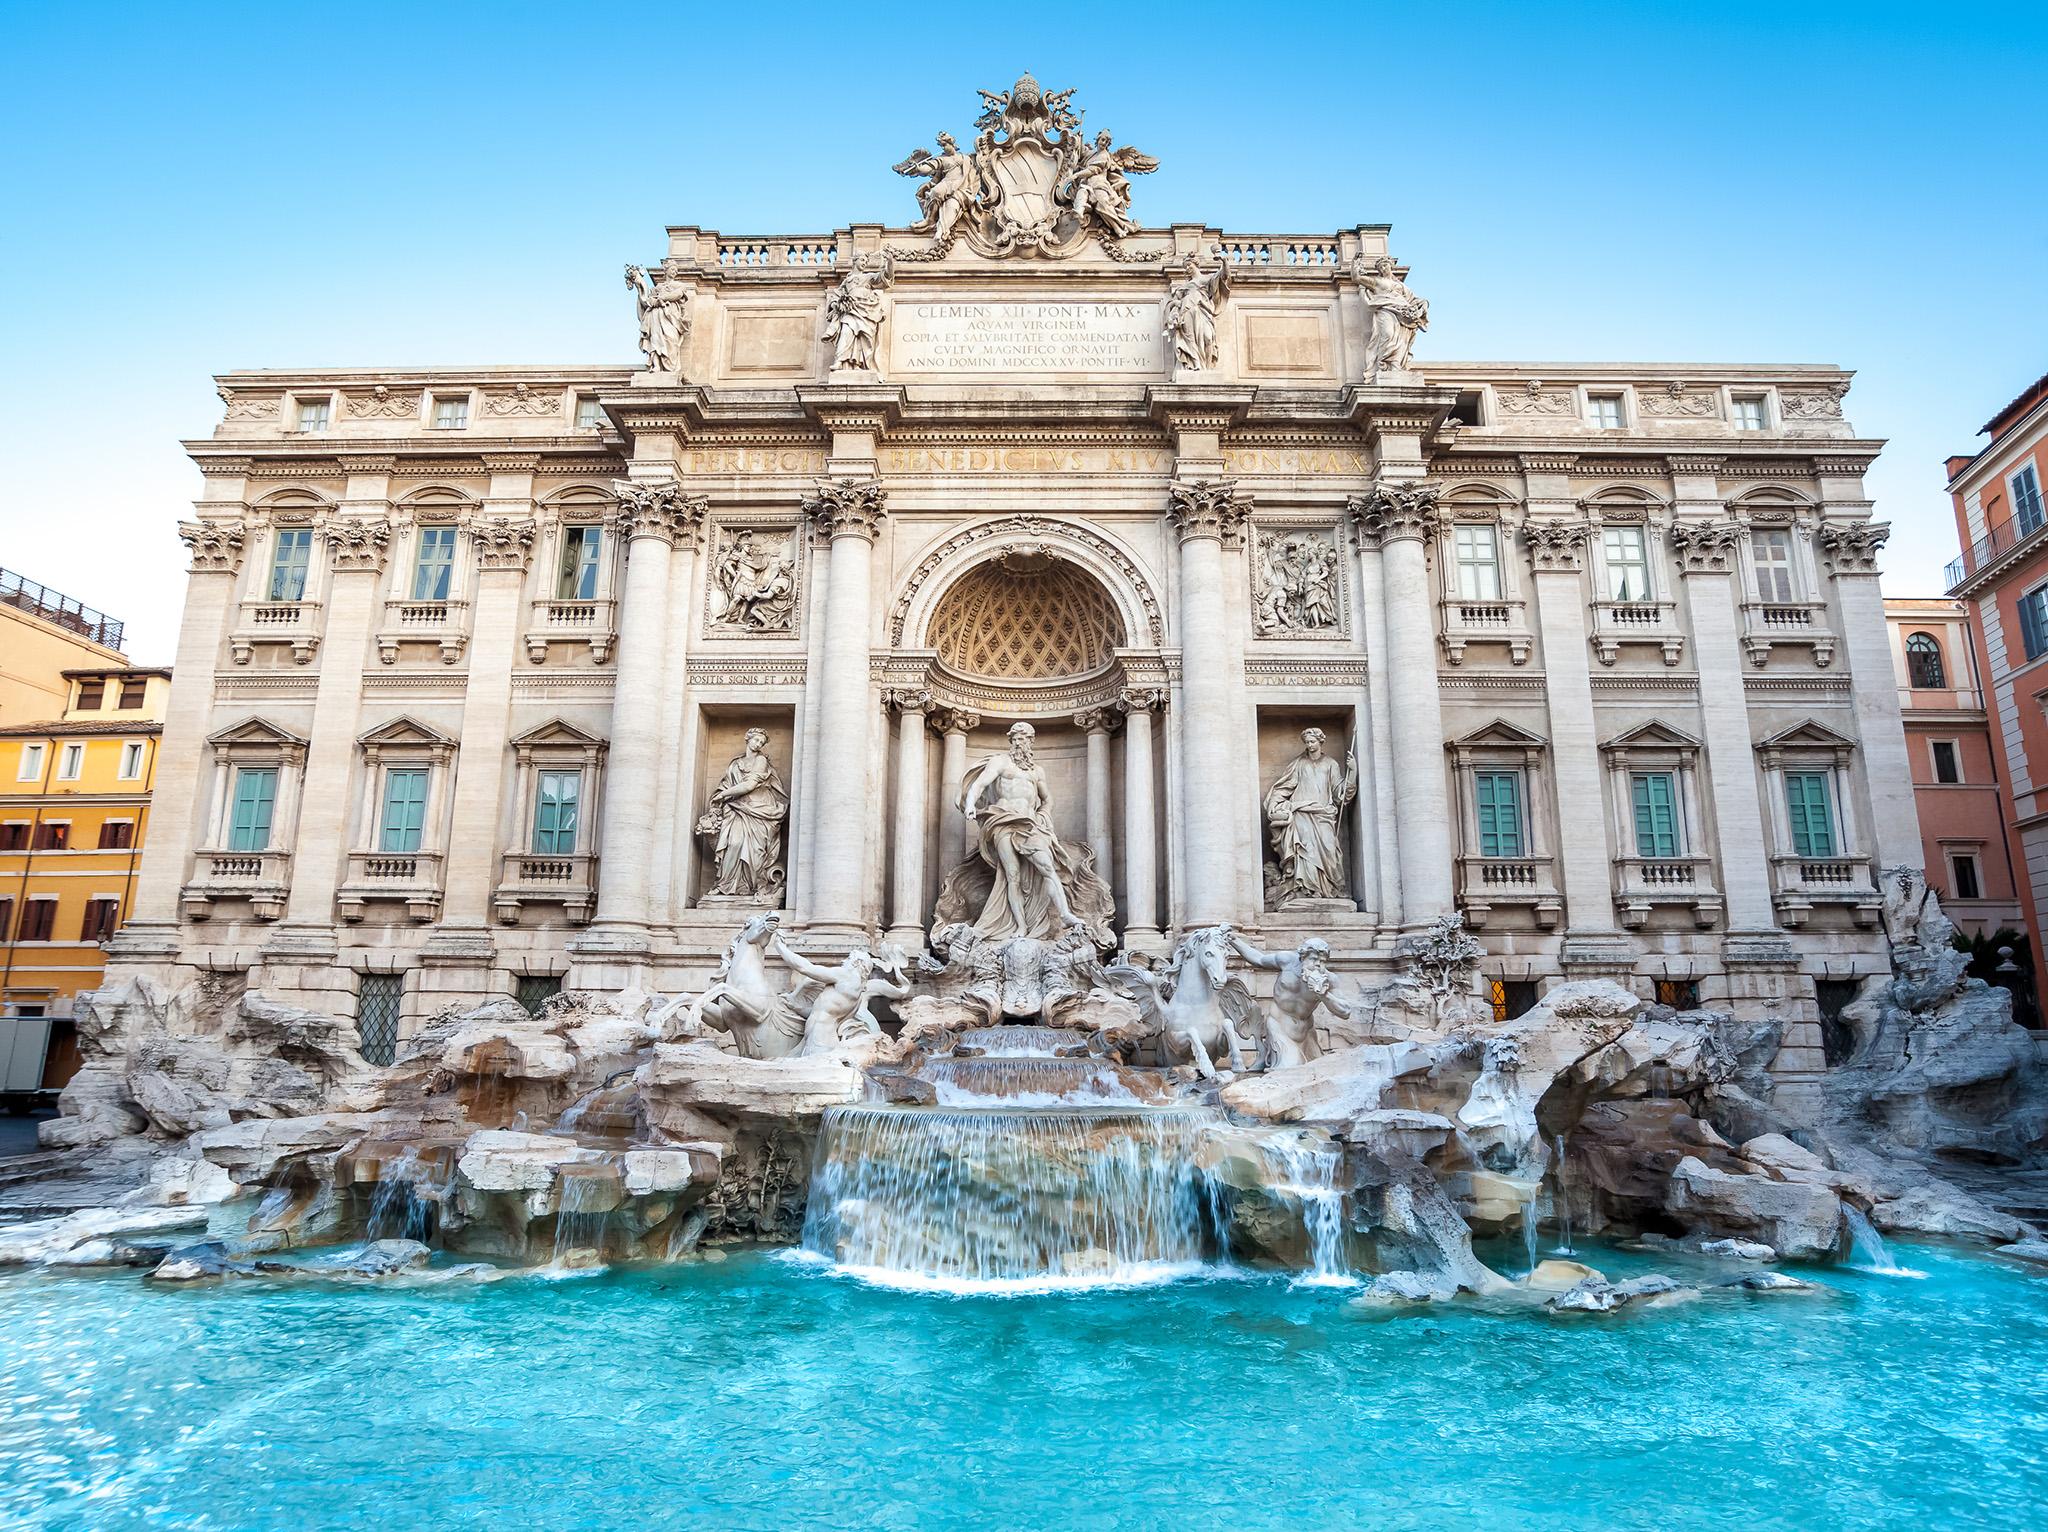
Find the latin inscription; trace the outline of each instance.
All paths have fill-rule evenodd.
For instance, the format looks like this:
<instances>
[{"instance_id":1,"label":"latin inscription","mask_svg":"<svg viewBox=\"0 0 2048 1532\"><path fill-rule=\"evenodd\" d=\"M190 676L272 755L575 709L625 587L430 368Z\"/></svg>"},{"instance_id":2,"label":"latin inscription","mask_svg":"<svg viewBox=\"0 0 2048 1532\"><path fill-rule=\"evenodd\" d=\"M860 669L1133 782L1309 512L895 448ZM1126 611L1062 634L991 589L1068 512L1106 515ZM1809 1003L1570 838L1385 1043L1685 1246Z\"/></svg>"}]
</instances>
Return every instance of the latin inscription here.
<instances>
[{"instance_id":1,"label":"latin inscription","mask_svg":"<svg viewBox=\"0 0 2048 1532\"><path fill-rule=\"evenodd\" d=\"M884 476L967 474L1108 474L1171 475L1175 463L1170 449L1140 446L934 446L884 447L879 454L879 472ZM1223 453L1225 472L1235 476L1369 476L1371 461L1362 448L1277 447L1273 448L1229 448Z\"/></svg>"},{"instance_id":2,"label":"latin inscription","mask_svg":"<svg viewBox=\"0 0 2048 1532\"><path fill-rule=\"evenodd\" d=\"M894 373L1096 372L1157 374L1163 370L1160 309L1152 303L993 302L989 303L897 302L892 312Z\"/></svg>"}]
</instances>

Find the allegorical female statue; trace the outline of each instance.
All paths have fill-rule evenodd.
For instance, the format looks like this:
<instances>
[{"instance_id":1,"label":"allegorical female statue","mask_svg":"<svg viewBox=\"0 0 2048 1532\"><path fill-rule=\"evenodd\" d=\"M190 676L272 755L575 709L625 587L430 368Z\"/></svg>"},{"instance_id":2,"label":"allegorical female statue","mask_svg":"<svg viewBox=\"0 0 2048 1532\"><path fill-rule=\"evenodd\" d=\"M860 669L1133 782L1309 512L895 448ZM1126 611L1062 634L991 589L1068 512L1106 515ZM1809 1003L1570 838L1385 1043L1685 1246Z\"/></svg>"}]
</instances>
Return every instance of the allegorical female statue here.
<instances>
[{"instance_id":1,"label":"allegorical female statue","mask_svg":"<svg viewBox=\"0 0 2048 1532\"><path fill-rule=\"evenodd\" d=\"M637 265L626 266L626 283L634 293L640 328L640 345L649 370L680 374L689 326L688 306L691 294L688 285L665 273L656 278Z\"/></svg>"},{"instance_id":2,"label":"allegorical female statue","mask_svg":"<svg viewBox=\"0 0 2048 1532\"><path fill-rule=\"evenodd\" d=\"M1290 762L1265 797L1264 806L1278 878L1269 880L1269 892L1278 904L1293 899L1347 899L1340 825L1342 813L1356 795L1357 781L1356 757L1348 756L1342 767L1324 753L1325 731L1310 727L1302 732L1303 752Z\"/></svg>"},{"instance_id":3,"label":"allegorical female statue","mask_svg":"<svg viewBox=\"0 0 2048 1532\"><path fill-rule=\"evenodd\" d=\"M1215 270L1204 275L1193 256L1188 257L1183 278L1172 283L1162 310L1163 327L1174 348L1176 368L1192 370L1214 369L1217 362L1218 310L1228 291L1228 265L1220 260Z\"/></svg>"},{"instance_id":4,"label":"allegorical female statue","mask_svg":"<svg viewBox=\"0 0 2048 1532\"><path fill-rule=\"evenodd\" d=\"M886 312L881 294L892 282L893 270L888 259L865 254L856 257L852 267L828 296L826 307L827 324L822 337L833 342L832 370L874 370L879 331Z\"/></svg>"},{"instance_id":5,"label":"allegorical female statue","mask_svg":"<svg viewBox=\"0 0 2048 1532\"><path fill-rule=\"evenodd\" d=\"M781 865L783 833L789 807L789 797L777 770L767 756L768 735L758 728L747 731L743 753L731 761L696 825L697 834L713 841L715 865L714 895L771 902L781 897L785 876Z\"/></svg>"},{"instance_id":6,"label":"allegorical female statue","mask_svg":"<svg viewBox=\"0 0 2048 1532\"><path fill-rule=\"evenodd\" d=\"M1408 370L1410 349L1418 333L1428 328L1428 305L1398 277L1392 257L1381 255L1368 266L1361 260L1356 271L1368 312L1366 383L1375 382L1383 371L1404 372Z\"/></svg>"}]
</instances>

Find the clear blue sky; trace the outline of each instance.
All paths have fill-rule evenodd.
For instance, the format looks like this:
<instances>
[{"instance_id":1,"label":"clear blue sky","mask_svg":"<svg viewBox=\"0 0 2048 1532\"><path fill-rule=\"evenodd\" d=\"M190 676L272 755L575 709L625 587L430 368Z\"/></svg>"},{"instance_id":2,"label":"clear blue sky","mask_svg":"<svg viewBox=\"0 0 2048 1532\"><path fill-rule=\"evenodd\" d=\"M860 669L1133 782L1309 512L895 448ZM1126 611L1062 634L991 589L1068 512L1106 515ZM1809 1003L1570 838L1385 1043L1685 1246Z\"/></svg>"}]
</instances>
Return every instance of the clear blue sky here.
<instances>
[{"instance_id":1,"label":"clear blue sky","mask_svg":"<svg viewBox=\"0 0 2048 1532\"><path fill-rule=\"evenodd\" d=\"M699 20L692 5L94 6L0 0L0 54L11 63L0 110L1 561L127 619L138 660L170 657L183 578L172 526L199 486L178 445L218 420L210 374L235 367L629 361L635 353L621 264L660 256L663 225L690 221L731 233L822 231L855 220L909 221L913 189L888 167L939 129L967 129L980 87L1003 88L1027 67L1050 88L1076 86L1089 120L1162 159L1135 204L1145 223L1198 219L1232 230L1313 231L1384 220L1434 315L1417 359L1828 361L1858 370L1849 413L1862 433L1892 441L1870 481L1894 529L1887 588L1932 593L1955 543L1940 463L2048 363L2048 5L1206 6L723 5Z\"/></svg>"}]
</instances>

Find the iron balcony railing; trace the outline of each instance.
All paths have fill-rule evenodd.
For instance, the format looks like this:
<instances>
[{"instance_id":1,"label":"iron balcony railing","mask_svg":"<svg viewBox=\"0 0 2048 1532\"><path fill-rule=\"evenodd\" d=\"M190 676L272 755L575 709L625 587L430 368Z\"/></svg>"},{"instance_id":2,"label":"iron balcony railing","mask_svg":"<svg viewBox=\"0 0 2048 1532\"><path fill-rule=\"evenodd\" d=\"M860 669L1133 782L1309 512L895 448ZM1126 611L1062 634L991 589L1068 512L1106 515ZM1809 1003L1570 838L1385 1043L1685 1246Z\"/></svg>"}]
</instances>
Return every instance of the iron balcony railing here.
<instances>
[{"instance_id":1,"label":"iron balcony railing","mask_svg":"<svg viewBox=\"0 0 2048 1532\"><path fill-rule=\"evenodd\" d=\"M0 569L0 603L26 611L78 634L108 649L120 650L125 624L43 585L11 571Z\"/></svg>"},{"instance_id":2,"label":"iron balcony railing","mask_svg":"<svg viewBox=\"0 0 2048 1532\"><path fill-rule=\"evenodd\" d=\"M2034 520L2030 523L2024 520L2006 520L1993 527L1986 536L1976 541L1957 559L1948 565L1946 571L1947 589L1952 592L1994 560L2032 540L2048 528L2048 520Z\"/></svg>"}]
</instances>

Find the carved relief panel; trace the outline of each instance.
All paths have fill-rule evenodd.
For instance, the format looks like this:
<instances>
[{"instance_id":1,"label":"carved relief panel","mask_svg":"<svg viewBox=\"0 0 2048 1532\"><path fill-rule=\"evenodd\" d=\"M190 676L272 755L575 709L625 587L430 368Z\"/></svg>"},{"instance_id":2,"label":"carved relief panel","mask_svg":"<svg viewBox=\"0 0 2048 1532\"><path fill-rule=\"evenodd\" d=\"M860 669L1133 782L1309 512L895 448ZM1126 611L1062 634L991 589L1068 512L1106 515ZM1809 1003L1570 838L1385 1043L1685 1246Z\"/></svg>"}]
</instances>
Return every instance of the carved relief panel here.
<instances>
[{"instance_id":1,"label":"carved relief panel","mask_svg":"<svg viewBox=\"0 0 2048 1532\"><path fill-rule=\"evenodd\" d=\"M718 523L714 526L707 561L704 632L707 637L795 637L805 543L792 523Z\"/></svg>"},{"instance_id":2,"label":"carved relief panel","mask_svg":"<svg viewBox=\"0 0 2048 1532\"><path fill-rule=\"evenodd\" d=\"M1334 528L1324 525L1294 525L1260 522L1253 527L1248 558L1254 631L1259 638L1307 640L1347 638L1349 630L1348 587L1342 545Z\"/></svg>"}]
</instances>

